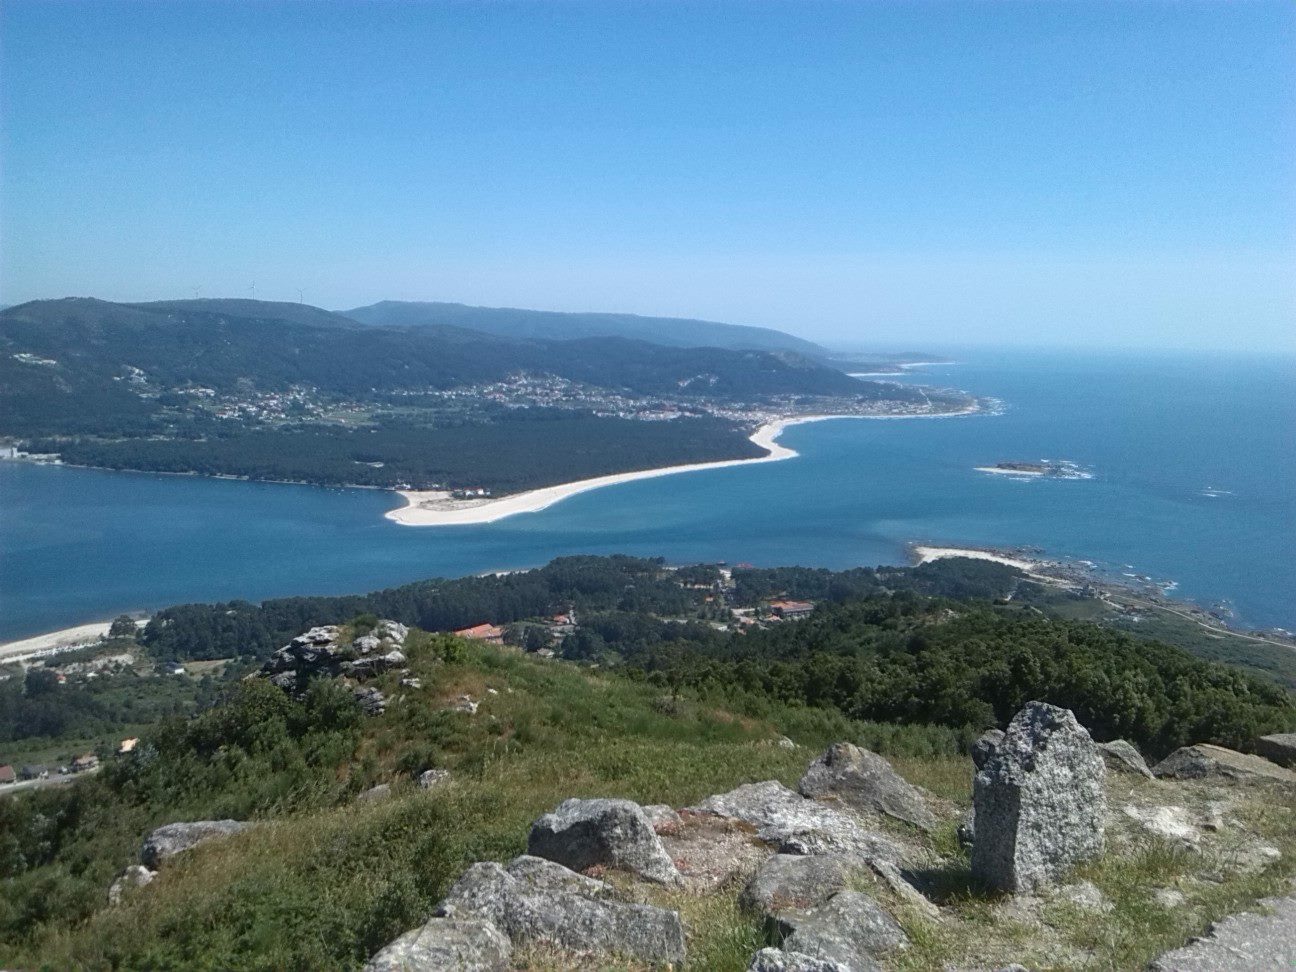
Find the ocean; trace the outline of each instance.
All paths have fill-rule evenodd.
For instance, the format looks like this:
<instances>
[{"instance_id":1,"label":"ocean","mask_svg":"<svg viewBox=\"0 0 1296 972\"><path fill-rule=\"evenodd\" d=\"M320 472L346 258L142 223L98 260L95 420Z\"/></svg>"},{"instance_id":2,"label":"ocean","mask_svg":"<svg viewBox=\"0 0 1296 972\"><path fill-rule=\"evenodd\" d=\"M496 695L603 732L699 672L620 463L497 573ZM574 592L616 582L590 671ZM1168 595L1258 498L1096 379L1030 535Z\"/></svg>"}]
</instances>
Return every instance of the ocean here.
<instances>
[{"instance_id":1,"label":"ocean","mask_svg":"<svg viewBox=\"0 0 1296 972\"><path fill-rule=\"evenodd\" d=\"M400 498L378 491L305 487L98 471L0 461L0 640L174 603L365 591L418 579L535 566L569 553L620 553L663 556L670 562L718 561L843 567L905 563L909 543L1036 548L1043 556L1092 561L1105 572L1148 576L1203 606L1224 606L1243 626L1296 628L1296 358L1193 354L992 353L968 351L955 364L924 367L904 380L957 387L1002 402L996 413L959 418L879 421L845 419L790 427L779 440L802 454L793 460L638 481L578 495L544 511L479 526L416 528L396 526L382 517ZM975 471L1005 460L1073 461L1092 478L1025 480Z\"/></svg>"}]
</instances>

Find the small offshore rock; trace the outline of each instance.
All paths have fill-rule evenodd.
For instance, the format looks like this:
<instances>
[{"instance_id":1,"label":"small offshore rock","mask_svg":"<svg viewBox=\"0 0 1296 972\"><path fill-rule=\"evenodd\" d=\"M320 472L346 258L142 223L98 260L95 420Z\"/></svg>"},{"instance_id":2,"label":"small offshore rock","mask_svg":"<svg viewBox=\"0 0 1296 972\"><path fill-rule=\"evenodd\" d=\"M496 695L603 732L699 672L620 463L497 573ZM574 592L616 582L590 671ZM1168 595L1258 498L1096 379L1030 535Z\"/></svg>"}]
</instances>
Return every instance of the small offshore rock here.
<instances>
[{"instance_id":1,"label":"small offshore rock","mask_svg":"<svg viewBox=\"0 0 1296 972\"><path fill-rule=\"evenodd\" d=\"M896 773L887 760L873 752L846 742L840 742L831 746L812 763L800 781L798 789L802 795L814 798L835 798L852 807L882 813L928 831L935 827L936 819L927 806L921 793Z\"/></svg>"},{"instance_id":2,"label":"small offshore rock","mask_svg":"<svg viewBox=\"0 0 1296 972\"><path fill-rule=\"evenodd\" d=\"M1259 737L1255 742L1254 746L1256 754L1281 766L1291 768L1296 767L1296 733L1281 733Z\"/></svg>"},{"instance_id":3,"label":"small offshore rock","mask_svg":"<svg viewBox=\"0 0 1296 972\"><path fill-rule=\"evenodd\" d=\"M156 872L140 864L135 864L127 867L113 882L108 891L108 900L111 905L118 905L129 891L147 885L156 876Z\"/></svg>"},{"instance_id":4,"label":"small offshore rock","mask_svg":"<svg viewBox=\"0 0 1296 972\"><path fill-rule=\"evenodd\" d=\"M979 771L994 753L1004 738L1004 732L996 727L983 732L971 746L970 753L975 769Z\"/></svg>"},{"instance_id":5,"label":"small offshore rock","mask_svg":"<svg viewBox=\"0 0 1296 972\"><path fill-rule=\"evenodd\" d=\"M448 782L451 775L449 770L436 768L426 770L419 774L417 780L417 784L419 788L424 790L436 787Z\"/></svg>"},{"instance_id":6,"label":"small offshore rock","mask_svg":"<svg viewBox=\"0 0 1296 972\"><path fill-rule=\"evenodd\" d=\"M249 828L251 824L230 819L209 821L178 822L165 825L152 831L144 841L140 855L141 863L149 869L157 870L162 863L172 857L205 842L239 833Z\"/></svg>"},{"instance_id":7,"label":"small offshore rock","mask_svg":"<svg viewBox=\"0 0 1296 972\"><path fill-rule=\"evenodd\" d=\"M457 972L503 972L508 968L511 949L510 940L487 920L432 918L424 926L400 936L374 955L364 967L364 972L442 972L453 969Z\"/></svg>"},{"instance_id":8,"label":"small offshore rock","mask_svg":"<svg viewBox=\"0 0 1296 972\"><path fill-rule=\"evenodd\" d=\"M532 826L528 839L528 853L555 861L578 872L596 865L622 869L659 883L679 882L679 874L643 808L629 800L611 799L568 799L553 812L540 817Z\"/></svg>"},{"instance_id":9,"label":"small offshore rock","mask_svg":"<svg viewBox=\"0 0 1296 972\"><path fill-rule=\"evenodd\" d=\"M990 887L1006 891L1028 891L1056 881L1070 866L1102 853L1106 812L1105 765L1089 735L1068 710L1040 702L1030 702L1014 717L999 747L974 778L975 840L972 849L972 875Z\"/></svg>"},{"instance_id":10,"label":"small offshore rock","mask_svg":"<svg viewBox=\"0 0 1296 972\"><path fill-rule=\"evenodd\" d=\"M1141 776L1147 779L1152 779L1153 775L1144 758L1132 744L1125 740L1115 740L1098 744L1098 749L1108 769L1113 771Z\"/></svg>"},{"instance_id":11,"label":"small offshore rock","mask_svg":"<svg viewBox=\"0 0 1296 972\"><path fill-rule=\"evenodd\" d=\"M840 859L819 855L777 854L767 860L752 877L740 895L739 902L742 907L770 918L790 910L803 910L821 905L838 892L846 890L852 872Z\"/></svg>"},{"instance_id":12,"label":"small offshore rock","mask_svg":"<svg viewBox=\"0 0 1296 972\"><path fill-rule=\"evenodd\" d=\"M821 906L807 910L786 912L779 916L778 923L784 949L840 963L853 972L874 972L880 967L876 959L886 951L907 946L908 938L892 916L869 896L855 891L840 891Z\"/></svg>"},{"instance_id":13,"label":"small offshore rock","mask_svg":"<svg viewBox=\"0 0 1296 972\"><path fill-rule=\"evenodd\" d=\"M754 954L746 972L851 972L848 967L838 962L814 957L803 953L787 951L776 948L764 948Z\"/></svg>"}]
</instances>

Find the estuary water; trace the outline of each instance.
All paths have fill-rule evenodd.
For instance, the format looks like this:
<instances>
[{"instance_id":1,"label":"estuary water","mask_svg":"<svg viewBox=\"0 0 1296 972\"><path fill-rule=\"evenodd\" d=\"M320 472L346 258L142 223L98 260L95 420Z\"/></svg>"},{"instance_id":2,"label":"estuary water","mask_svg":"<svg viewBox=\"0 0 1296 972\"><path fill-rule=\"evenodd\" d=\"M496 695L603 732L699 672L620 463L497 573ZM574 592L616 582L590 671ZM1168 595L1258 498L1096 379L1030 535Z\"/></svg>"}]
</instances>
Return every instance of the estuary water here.
<instances>
[{"instance_id":1,"label":"estuary water","mask_svg":"<svg viewBox=\"0 0 1296 972\"><path fill-rule=\"evenodd\" d=\"M381 514L401 502L391 493L106 472L0 461L0 640L176 603L371 590L416 579L534 566L574 552L660 555L672 562L718 561L841 567L905 563L908 543L1039 548L1043 555L1088 560L1116 573L1136 573L1177 585L1172 593L1208 606L1226 604L1247 626L1296 626L1296 357L988 353L958 354L958 364L917 370L905 380L956 387L1003 401L1000 413L961 418L878 421L845 419L790 427L779 440L802 454L786 461L643 480L578 495L547 510L480 526L413 528L390 524ZM1017 479L975 471L978 465L1038 459L1069 460L1092 474L1090 479Z\"/></svg>"}]
</instances>

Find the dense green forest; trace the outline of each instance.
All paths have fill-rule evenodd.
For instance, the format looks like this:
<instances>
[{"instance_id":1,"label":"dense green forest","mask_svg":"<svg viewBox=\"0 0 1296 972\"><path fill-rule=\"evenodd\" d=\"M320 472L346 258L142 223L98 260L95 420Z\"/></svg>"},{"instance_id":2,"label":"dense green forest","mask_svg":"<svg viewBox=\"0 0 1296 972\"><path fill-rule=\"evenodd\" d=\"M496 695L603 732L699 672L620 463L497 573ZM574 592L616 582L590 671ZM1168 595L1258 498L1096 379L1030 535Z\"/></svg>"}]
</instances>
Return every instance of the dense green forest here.
<instances>
[{"instance_id":1,"label":"dense green forest","mask_svg":"<svg viewBox=\"0 0 1296 972\"><path fill-rule=\"evenodd\" d=\"M66 463L148 471L235 475L254 479L376 486L472 488L486 486L501 494L624 471L723 459L750 458L766 454L731 423L707 417L663 422L644 422L547 409L530 409L513 412L506 421L432 428L393 421L362 431L334 426L311 426L288 430L239 431L201 440L188 439L104 441L90 438L67 442L36 439L30 444L33 452L58 451Z\"/></svg>"}]
</instances>

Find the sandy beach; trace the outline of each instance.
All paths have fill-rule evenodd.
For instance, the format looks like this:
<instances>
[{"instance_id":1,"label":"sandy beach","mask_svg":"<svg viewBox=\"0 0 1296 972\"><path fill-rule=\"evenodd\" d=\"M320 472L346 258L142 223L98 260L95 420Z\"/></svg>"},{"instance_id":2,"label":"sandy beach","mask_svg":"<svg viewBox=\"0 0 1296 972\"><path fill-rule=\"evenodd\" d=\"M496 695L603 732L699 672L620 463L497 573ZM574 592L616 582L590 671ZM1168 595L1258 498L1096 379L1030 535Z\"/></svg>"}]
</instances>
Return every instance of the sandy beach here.
<instances>
[{"instance_id":1,"label":"sandy beach","mask_svg":"<svg viewBox=\"0 0 1296 972\"><path fill-rule=\"evenodd\" d=\"M992 466L978 466L973 469L979 472L1000 475L1018 477L1032 477L1036 478L1045 476L1046 472L1035 470L1027 470L1004 468Z\"/></svg>"},{"instance_id":2,"label":"sandy beach","mask_svg":"<svg viewBox=\"0 0 1296 972\"><path fill-rule=\"evenodd\" d=\"M76 647L92 643L108 633L112 621L103 621L76 626L28 638L0 644L0 659L31 654L52 649Z\"/></svg>"},{"instance_id":3,"label":"sandy beach","mask_svg":"<svg viewBox=\"0 0 1296 972\"><path fill-rule=\"evenodd\" d=\"M1037 568L1038 564L1025 560L1006 556L989 551L970 548L955 548L924 546L915 546L912 551L918 559L918 565L941 559L958 557L996 562L1030 572Z\"/></svg>"},{"instance_id":4,"label":"sandy beach","mask_svg":"<svg viewBox=\"0 0 1296 972\"><path fill-rule=\"evenodd\" d=\"M750 441L767 450L767 456L690 464L621 473L561 484L494 499L455 499L450 493L441 491L398 491L407 505L385 513L386 518L404 526L434 526L487 524L515 515L543 510L569 497L596 489L628 482L677 474L796 458L798 452L777 443L778 436L789 426L840 418L879 420L953 417L971 414L978 409L974 406L957 412L915 415L819 415L782 418L765 423L751 435Z\"/></svg>"}]
</instances>

